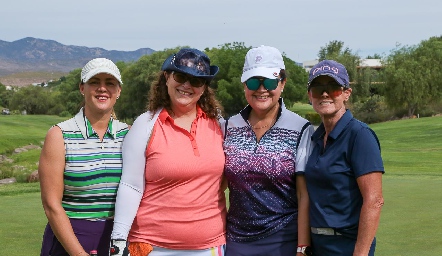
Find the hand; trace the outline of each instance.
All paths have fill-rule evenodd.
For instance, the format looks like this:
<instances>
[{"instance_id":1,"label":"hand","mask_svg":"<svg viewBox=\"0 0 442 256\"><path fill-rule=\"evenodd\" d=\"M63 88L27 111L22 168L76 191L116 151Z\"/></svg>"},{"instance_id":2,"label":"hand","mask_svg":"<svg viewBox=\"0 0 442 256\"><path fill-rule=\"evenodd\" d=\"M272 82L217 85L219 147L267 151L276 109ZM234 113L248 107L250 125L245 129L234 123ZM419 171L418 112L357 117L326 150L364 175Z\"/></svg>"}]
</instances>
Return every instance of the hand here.
<instances>
[{"instance_id":1,"label":"hand","mask_svg":"<svg viewBox=\"0 0 442 256\"><path fill-rule=\"evenodd\" d=\"M121 256L130 256L127 249L126 250L127 242L126 240L118 239L111 239L110 251L110 255Z\"/></svg>"},{"instance_id":2,"label":"hand","mask_svg":"<svg viewBox=\"0 0 442 256\"><path fill-rule=\"evenodd\" d=\"M77 256L90 256L86 251L82 251L76 254L74 255Z\"/></svg>"}]
</instances>

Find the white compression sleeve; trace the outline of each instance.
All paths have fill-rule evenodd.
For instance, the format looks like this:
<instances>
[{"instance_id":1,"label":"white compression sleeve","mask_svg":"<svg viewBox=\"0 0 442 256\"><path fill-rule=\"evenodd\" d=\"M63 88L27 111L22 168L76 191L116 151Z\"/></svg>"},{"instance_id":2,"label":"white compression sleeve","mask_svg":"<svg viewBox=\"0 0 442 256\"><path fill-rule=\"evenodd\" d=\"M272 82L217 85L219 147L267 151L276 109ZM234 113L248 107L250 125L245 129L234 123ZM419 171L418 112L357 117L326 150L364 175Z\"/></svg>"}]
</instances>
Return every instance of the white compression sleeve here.
<instances>
[{"instance_id":1,"label":"white compression sleeve","mask_svg":"<svg viewBox=\"0 0 442 256\"><path fill-rule=\"evenodd\" d=\"M145 179L145 166L146 162L145 155L145 151L155 122L160 111L157 111L152 119L150 112L146 112L139 116L134 122L123 142L122 151L123 162L122 175L117 194L115 209L114 225L111 237L114 239L122 239L126 240L136 214L144 191Z\"/></svg>"}]
</instances>

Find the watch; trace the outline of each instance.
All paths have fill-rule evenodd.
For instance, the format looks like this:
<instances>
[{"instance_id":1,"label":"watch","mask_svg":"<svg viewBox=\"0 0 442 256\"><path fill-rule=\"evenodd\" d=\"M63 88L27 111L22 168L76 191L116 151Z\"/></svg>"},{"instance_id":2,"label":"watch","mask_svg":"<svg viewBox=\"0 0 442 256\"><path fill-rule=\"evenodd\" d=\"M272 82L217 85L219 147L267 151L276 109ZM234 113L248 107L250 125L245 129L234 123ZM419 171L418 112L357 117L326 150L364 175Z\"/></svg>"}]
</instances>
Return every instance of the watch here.
<instances>
[{"instance_id":1,"label":"watch","mask_svg":"<svg viewBox=\"0 0 442 256\"><path fill-rule=\"evenodd\" d=\"M310 246L299 246L301 247L297 247L297 253L299 252L303 254L304 255L308 256L312 256L313 254L312 250Z\"/></svg>"}]
</instances>

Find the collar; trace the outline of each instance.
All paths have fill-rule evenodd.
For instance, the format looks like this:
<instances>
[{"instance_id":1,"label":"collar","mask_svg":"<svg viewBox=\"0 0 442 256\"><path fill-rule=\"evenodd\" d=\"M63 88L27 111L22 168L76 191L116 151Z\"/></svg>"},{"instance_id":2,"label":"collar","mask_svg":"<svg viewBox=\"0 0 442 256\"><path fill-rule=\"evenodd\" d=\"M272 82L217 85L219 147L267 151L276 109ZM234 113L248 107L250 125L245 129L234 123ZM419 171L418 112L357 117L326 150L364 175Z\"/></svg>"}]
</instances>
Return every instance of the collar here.
<instances>
[{"instance_id":1,"label":"collar","mask_svg":"<svg viewBox=\"0 0 442 256\"><path fill-rule=\"evenodd\" d=\"M333 139L334 141L340 135L348 124L353 118L353 116L350 110L348 109L347 109L343 116L339 119L336 125L328 136L328 137ZM321 123L312 136L312 140L314 141L318 140L325 135L325 131L324 125L325 124Z\"/></svg>"},{"instance_id":2,"label":"collar","mask_svg":"<svg viewBox=\"0 0 442 256\"><path fill-rule=\"evenodd\" d=\"M84 138L97 137L97 134L93 128L90 122L87 118L84 113L84 109L83 106L74 118L80 130L83 137ZM105 135L106 137L106 134L111 136L114 140L116 137L116 130L114 134L113 123L113 118L112 115L109 121L107 130Z\"/></svg>"},{"instance_id":3,"label":"collar","mask_svg":"<svg viewBox=\"0 0 442 256\"><path fill-rule=\"evenodd\" d=\"M174 119L169 115L168 111L164 108L160 113L158 118L159 118L162 123L165 123L167 119L168 120L173 123ZM197 112L196 117L196 119L203 118L207 118L207 117L206 113L202 110L200 106L197 103L196 108Z\"/></svg>"}]
</instances>

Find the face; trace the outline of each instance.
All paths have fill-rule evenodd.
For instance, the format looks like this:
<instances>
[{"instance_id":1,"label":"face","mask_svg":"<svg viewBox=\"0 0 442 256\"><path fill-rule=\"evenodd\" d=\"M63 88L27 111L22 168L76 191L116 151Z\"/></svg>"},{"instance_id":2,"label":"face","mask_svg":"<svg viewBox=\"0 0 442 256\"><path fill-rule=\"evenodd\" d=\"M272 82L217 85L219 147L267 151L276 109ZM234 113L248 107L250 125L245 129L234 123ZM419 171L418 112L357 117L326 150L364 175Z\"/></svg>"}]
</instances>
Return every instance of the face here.
<instances>
[{"instance_id":1,"label":"face","mask_svg":"<svg viewBox=\"0 0 442 256\"><path fill-rule=\"evenodd\" d=\"M265 81L266 78L262 77L253 77L244 83L245 98L254 111L264 113L269 111L276 106L281 95L281 92L284 88L286 80L280 81L281 80L276 78ZM259 79L259 87L255 90L257 81L256 79ZM276 88L273 86L276 81ZM276 89L269 90L273 88Z\"/></svg>"},{"instance_id":2,"label":"face","mask_svg":"<svg viewBox=\"0 0 442 256\"><path fill-rule=\"evenodd\" d=\"M200 98L207 86L205 80L200 78L181 73L173 72L168 73L166 71L164 74L166 78L167 82L168 92L172 104L172 108L178 107L179 108L192 108L196 107L196 104Z\"/></svg>"},{"instance_id":3,"label":"face","mask_svg":"<svg viewBox=\"0 0 442 256\"><path fill-rule=\"evenodd\" d=\"M346 89L346 90L335 81L332 77L326 76L319 76L312 81L310 89L308 92L309 98L315 111L322 117L332 117L340 113L344 113L346 109L345 103L349 98L351 94L352 89L350 88Z\"/></svg>"},{"instance_id":4,"label":"face","mask_svg":"<svg viewBox=\"0 0 442 256\"><path fill-rule=\"evenodd\" d=\"M111 75L105 73L101 73L94 76L85 83L80 85L80 92L84 95L85 103L85 110L94 112L95 111L99 113L112 111L117 99L120 95L121 91L121 87L117 79Z\"/></svg>"}]
</instances>

